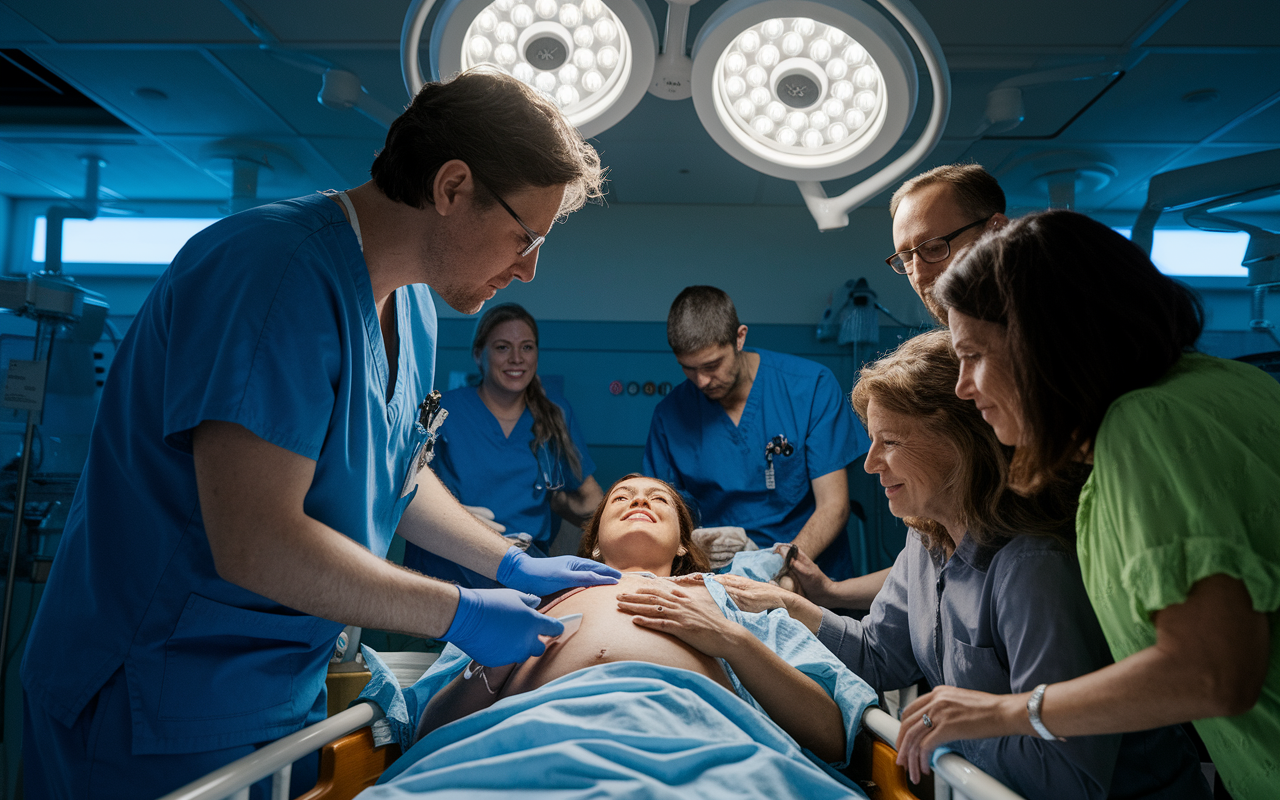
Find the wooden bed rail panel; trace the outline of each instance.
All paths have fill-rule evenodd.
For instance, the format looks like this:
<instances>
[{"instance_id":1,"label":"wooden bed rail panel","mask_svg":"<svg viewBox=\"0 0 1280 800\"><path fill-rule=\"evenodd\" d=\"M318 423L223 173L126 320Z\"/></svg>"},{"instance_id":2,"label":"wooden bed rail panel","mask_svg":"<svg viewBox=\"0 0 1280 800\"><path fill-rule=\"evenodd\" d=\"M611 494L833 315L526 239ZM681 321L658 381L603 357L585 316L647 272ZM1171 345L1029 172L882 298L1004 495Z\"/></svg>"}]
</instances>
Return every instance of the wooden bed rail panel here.
<instances>
[{"instance_id":1,"label":"wooden bed rail panel","mask_svg":"<svg viewBox=\"0 0 1280 800\"><path fill-rule=\"evenodd\" d=\"M394 743L375 749L371 728L366 727L338 739L321 749L317 784L312 790L300 796L297 800L351 800L362 790L375 784L380 775L400 756L400 747Z\"/></svg>"}]
</instances>

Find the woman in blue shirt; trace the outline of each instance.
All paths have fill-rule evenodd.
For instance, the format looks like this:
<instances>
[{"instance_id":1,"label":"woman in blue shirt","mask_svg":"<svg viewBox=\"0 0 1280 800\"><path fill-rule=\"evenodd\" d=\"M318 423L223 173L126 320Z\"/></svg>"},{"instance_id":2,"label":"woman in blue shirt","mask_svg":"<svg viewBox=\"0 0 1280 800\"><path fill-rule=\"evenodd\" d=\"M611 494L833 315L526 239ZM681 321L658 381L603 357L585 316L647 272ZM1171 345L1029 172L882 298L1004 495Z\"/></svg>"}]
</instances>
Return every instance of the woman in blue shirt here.
<instances>
[{"instance_id":1,"label":"woman in blue shirt","mask_svg":"<svg viewBox=\"0 0 1280 800\"><path fill-rule=\"evenodd\" d=\"M580 527L588 521L604 494L592 474L595 469L573 412L565 398L547 393L537 375L539 341L536 321L523 307L510 302L490 308L478 321L471 350L482 377L480 385L453 390L443 394L442 405L450 414L442 427L432 468L460 502L486 523L514 539L520 532L530 536L529 554L545 555L556 532L554 514ZM404 565L421 573L475 587L489 587L492 581L408 543Z\"/></svg>"}]
</instances>

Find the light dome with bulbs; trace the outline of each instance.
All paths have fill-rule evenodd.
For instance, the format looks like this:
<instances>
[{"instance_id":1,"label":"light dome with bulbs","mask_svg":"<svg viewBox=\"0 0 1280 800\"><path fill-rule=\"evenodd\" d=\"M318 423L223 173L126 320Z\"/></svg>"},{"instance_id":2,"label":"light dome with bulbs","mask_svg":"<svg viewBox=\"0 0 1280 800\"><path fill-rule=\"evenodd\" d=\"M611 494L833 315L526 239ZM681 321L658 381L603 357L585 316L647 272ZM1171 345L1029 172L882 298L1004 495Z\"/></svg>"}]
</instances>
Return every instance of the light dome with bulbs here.
<instances>
[{"instance_id":1,"label":"light dome with bulbs","mask_svg":"<svg viewBox=\"0 0 1280 800\"><path fill-rule=\"evenodd\" d=\"M916 91L915 63L902 39L881 15L852 16L863 4L856 2L825 3L817 2L731 0L710 18L694 46L693 98L701 121L719 145L740 161L764 173L789 180L826 180L853 174L883 156L900 137L914 110Z\"/></svg>"},{"instance_id":2,"label":"light dome with bulbs","mask_svg":"<svg viewBox=\"0 0 1280 800\"><path fill-rule=\"evenodd\" d=\"M627 115L643 96L651 78L656 51L656 28L647 8L625 0L462 0L443 7L432 34L431 50L437 78L474 67L494 68L510 74L550 98L585 136L596 135Z\"/></svg>"}]
</instances>

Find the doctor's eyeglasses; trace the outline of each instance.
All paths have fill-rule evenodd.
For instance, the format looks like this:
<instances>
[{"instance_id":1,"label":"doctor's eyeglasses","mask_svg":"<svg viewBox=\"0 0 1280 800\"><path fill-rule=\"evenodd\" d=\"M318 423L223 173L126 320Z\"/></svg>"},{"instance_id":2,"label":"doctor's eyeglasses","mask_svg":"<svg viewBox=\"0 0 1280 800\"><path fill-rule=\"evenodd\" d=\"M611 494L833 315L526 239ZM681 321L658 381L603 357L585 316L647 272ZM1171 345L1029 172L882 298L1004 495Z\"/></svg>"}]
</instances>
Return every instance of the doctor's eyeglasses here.
<instances>
[{"instance_id":1,"label":"doctor's eyeglasses","mask_svg":"<svg viewBox=\"0 0 1280 800\"><path fill-rule=\"evenodd\" d=\"M491 190L489 190L492 195L497 201L524 230L528 241L527 245L519 254L522 258L527 256L544 243L546 237L540 234L528 226L501 197Z\"/></svg>"},{"instance_id":2,"label":"doctor's eyeglasses","mask_svg":"<svg viewBox=\"0 0 1280 800\"><path fill-rule=\"evenodd\" d=\"M950 242L963 233L978 226L983 225L991 219L990 216L964 226L946 235L930 239L913 248L898 252L884 260L895 272L902 274L908 274L907 260L917 257L926 263L935 263L945 260L951 253Z\"/></svg>"}]
</instances>

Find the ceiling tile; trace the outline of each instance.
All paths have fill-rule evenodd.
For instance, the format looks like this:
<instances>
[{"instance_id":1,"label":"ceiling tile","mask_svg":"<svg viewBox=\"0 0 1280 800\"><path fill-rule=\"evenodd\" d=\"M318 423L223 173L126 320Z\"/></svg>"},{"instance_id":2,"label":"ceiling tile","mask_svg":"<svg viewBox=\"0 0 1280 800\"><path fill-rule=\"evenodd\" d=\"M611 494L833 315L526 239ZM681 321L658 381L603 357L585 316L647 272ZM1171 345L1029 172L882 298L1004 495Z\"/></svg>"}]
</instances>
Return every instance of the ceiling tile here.
<instances>
[{"instance_id":1,"label":"ceiling tile","mask_svg":"<svg viewBox=\"0 0 1280 800\"><path fill-rule=\"evenodd\" d=\"M103 158L106 162L101 171L100 183L103 189L131 200L153 198L207 199L222 197L228 191L215 180L166 148L145 140L138 144L119 144L107 142L16 140L0 141L0 162L22 165L23 172L38 178L38 190L22 193L25 197L58 197L50 187L55 187L71 197L81 197L84 191L85 169L81 157L90 154Z\"/></svg>"},{"instance_id":2,"label":"ceiling tile","mask_svg":"<svg viewBox=\"0 0 1280 800\"><path fill-rule=\"evenodd\" d=\"M307 54L301 57L291 53L288 63L263 50L218 51L214 56L223 63L294 130L305 136L374 137L380 140L385 137L386 129L357 111L327 108L316 99L322 83L320 72L327 66L355 71L357 65L350 58L337 64L322 56ZM368 80L365 76L372 70L357 72L368 91ZM396 86L400 93L397 99L402 106L404 100L404 87ZM382 104L392 107L390 101ZM383 98L375 96L381 103Z\"/></svg>"},{"instance_id":3,"label":"ceiling tile","mask_svg":"<svg viewBox=\"0 0 1280 800\"><path fill-rule=\"evenodd\" d=\"M305 4L275 0L247 0L246 5L255 11L259 20L283 42L323 42L330 41L398 43L407 7L406 2L351 2L347 0L311 0Z\"/></svg>"},{"instance_id":4,"label":"ceiling tile","mask_svg":"<svg viewBox=\"0 0 1280 800\"><path fill-rule=\"evenodd\" d=\"M5 0L7 5L57 42L125 42L148 43L177 42L211 43L216 42L257 42L254 37L219 0L111 0L107 2L51 2L47 0Z\"/></svg>"},{"instance_id":5,"label":"ceiling tile","mask_svg":"<svg viewBox=\"0 0 1280 800\"><path fill-rule=\"evenodd\" d=\"M1251 0L1191 0L1170 19L1146 44L1152 46L1210 46L1215 45L1235 47L1262 46L1280 46L1280 3Z\"/></svg>"},{"instance_id":6,"label":"ceiling tile","mask_svg":"<svg viewBox=\"0 0 1280 800\"><path fill-rule=\"evenodd\" d=\"M29 44L43 44L49 42L49 38L37 28L16 12L4 4L0 2L0 45L6 48L14 48Z\"/></svg>"},{"instance_id":7,"label":"ceiling tile","mask_svg":"<svg viewBox=\"0 0 1280 800\"><path fill-rule=\"evenodd\" d=\"M110 50L33 47L29 52L101 105L121 115L125 120L157 135L209 134L228 136L260 136L293 134L292 130L257 97L201 52L185 50ZM135 91L142 88L157 90L165 96L136 96Z\"/></svg>"},{"instance_id":8,"label":"ceiling tile","mask_svg":"<svg viewBox=\"0 0 1280 800\"><path fill-rule=\"evenodd\" d=\"M917 0L915 5L925 17L945 49L952 46L984 46L1030 48L1045 46L1115 47L1122 45L1165 4L1167 0L1129 0L1117 3L1112 0L1074 0L1070 2L1027 2L1023 0L986 0L980 3L949 0Z\"/></svg>"},{"instance_id":9,"label":"ceiling tile","mask_svg":"<svg viewBox=\"0 0 1280 800\"><path fill-rule=\"evenodd\" d=\"M1196 142L1209 135L1276 91L1275 75L1280 75L1280 52L1201 55L1155 53L1141 61L1077 120L1060 138L1065 142L1090 140L1101 142ZM1200 103L1183 102L1184 95L1208 89L1217 91L1217 100ZM1280 138L1279 130L1272 137Z\"/></svg>"}]
</instances>

